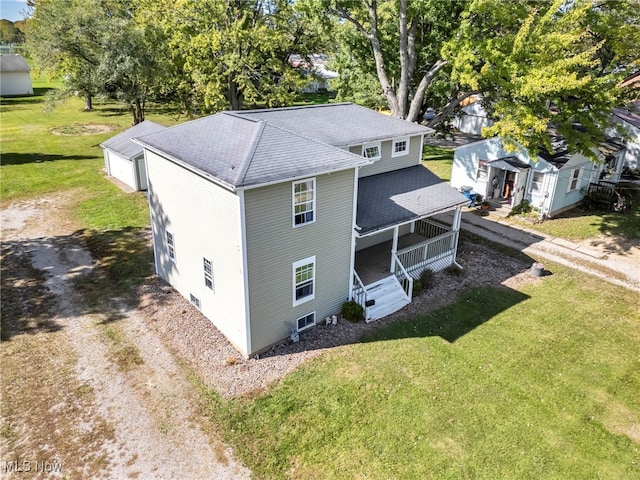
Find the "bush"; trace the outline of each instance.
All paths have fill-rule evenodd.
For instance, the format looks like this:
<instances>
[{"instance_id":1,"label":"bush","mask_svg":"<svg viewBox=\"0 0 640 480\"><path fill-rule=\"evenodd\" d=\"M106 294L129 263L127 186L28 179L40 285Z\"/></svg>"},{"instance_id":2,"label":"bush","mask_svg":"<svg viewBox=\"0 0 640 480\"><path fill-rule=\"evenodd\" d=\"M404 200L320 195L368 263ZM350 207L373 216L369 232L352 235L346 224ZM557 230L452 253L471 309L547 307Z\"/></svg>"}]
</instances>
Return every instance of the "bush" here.
<instances>
[{"instance_id":1,"label":"bush","mask_svg":"<svg viewBox=\"0 0 640 480\"><path fill-rule=\"evenodd\" d=\"M454 264L455 265L451 265L445 269L446 273L452 276L460 276L464 273L462 269L463 268L461 268Z\"/></svg>"},{"instance_id":2,"label":"bush","mask_svg":"<svg viewBox=\"0 0 640 480\"><path fill-rule=\"evenodd\" d=\"M435 277L435 272L428 268L424 270L423 270L420 275L419 280L423 289L427 289L434 285Z\"/></svg>"},{"instance_id":3,"label":"bush","mask_svg":"<svg viewBox=\"0 0 640 480\"><path fill-rule=\"evenodd\" d=\"M510 215L519 215L529 213L531 212L533 208L529 201L525 199L523 199L520 204L519 204L511 209Z\"/></svg>"},{"instance_id":4,"label":"bush","mask_svg":"<svg viewBox=\"0 0 640 480\"><path fill-rule=\"evenodd\" d=\"M352 322L359 322L364 320L364 309L361 305L356 302L352 300L343 303L342 307L341 314L343 318Z\"/></svg>"},{"instance_id":5,"label":"bush","mask_svg":"<svg viewBox=\"0 0 640 480\"><path fill-rule=\"evenodd\" d=\"M412 298L417 296L421 294L423 290L423 285L421 281L417 279L413 281Z\"/></svg>"}]
</instances>

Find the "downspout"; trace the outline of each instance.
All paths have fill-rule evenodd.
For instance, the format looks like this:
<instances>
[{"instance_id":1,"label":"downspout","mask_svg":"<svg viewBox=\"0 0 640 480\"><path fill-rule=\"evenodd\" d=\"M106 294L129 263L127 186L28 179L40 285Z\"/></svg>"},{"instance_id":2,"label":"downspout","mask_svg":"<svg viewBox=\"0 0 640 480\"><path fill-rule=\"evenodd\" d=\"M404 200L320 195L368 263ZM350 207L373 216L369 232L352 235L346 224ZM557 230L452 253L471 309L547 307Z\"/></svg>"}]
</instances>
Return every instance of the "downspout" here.
<instances>
[{"instance_id":1,"label":"downspout","mask_svg":"<svg viewBox=\"0 0 640 480\"><path fill-rule=\"evenodd\" d=\"M243 295L244 303L245 328L246 342L246 353L247 357L251 354L252 350L251 333L251 321L249 295L247 258L246 229L245 206L244 191L240 189L237 193L239 201L240 227L240 234L242 258Z\"/></svg>"},{"instance_id":2,"label":"downspout","mask_svg":"<svg viewBox=\"0 0 640 480\"><path fill-rule=\"evenodd\" d=\"M149 179L148 174L149 170L148 167L147 154L146 156L147 150L143 149L144 160L145 164L145 170L147 173L147 190L146 194L147 200L149 207L150 223L152 232L152 244L154 255L154 264L155 274L158 275L159 274L158 261L158 253L156 249L156 233L153 220L153 211L151 203L152 189L152 185Z\"/></svg>"},{"instance_id":3,"label":"downspout","mask_svg":"<svg viewBox=\"0 0 640 480\"><path fill-rule=\"evenodd\" d=\"M455 213L452 227L455 234L454 238L455 240L454 249L453 247L452 265L454 264L461 269L464 268L456 261L459 240L459 236L461 220L462 208L461 206L457 206Z\"/></svg>"},{"instance_id":4,"label":"downspout","mask_svg":"<svg viewBox=\"0 0 640 480\"><path fill-rule=\"evenodd\" d=\"M351 241L350 273L349 278L349 289L348 296L349 300L353 300L354 281L356 248L357 208L357 199L358 189L359 171L360 167L358 165L354 170L353 200L352 201L352 218Z\"/></svg>"}]
</instances>

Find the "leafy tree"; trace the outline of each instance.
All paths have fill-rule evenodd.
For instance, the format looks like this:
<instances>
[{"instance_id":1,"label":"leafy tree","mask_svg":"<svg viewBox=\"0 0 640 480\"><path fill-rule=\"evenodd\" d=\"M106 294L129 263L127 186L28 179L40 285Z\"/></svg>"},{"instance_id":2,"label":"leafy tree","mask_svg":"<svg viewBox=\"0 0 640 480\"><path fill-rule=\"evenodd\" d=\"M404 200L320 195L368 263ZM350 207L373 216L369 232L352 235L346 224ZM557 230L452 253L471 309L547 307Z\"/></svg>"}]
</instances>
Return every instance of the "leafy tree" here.
<instances>
[{"instance_id":1,"label":"leafy tree","mask_svg":"<svg viewBox=\"0 0 640 480\"><path fill-rule=\"evenodd\" d=\"M593 157L591 149L602 139L611 109L619 103L623 95L619 85L626 72L638 65L637 46L640 42L640 11L637 4L613 1L564 0L529 2L514 2L506 0L474 0L465 14L455 38L449 41L443 50L444 58L452 63L452 80L464 89L480 91L484 94L484 105L496 123L482 132L487 136L500 135L509 143L518 142L533 152L541 145L552 150L547 131L551 124L567 139L571 151L578 151Z\"/></svg>"},{"instance_id":2,"label":"leafy tree","mask_svg":"<svg viewBox=\"0 0 640 480\"><path fill-rule=\"evenodd\" d=\"M336 57L336 66L351 66L353 70L341 70L339 74L358 79L351 89L361 84L366 92L370 87L372 73L376 76L379 84L377 89L383 96L393 115L412 121L417 120L424 107L425 94L447 64L440 53L443 42L452 36L459 24L459 17L466 4L466 0L454 0L446 2L435 0L365 0L361 3L347 0L306 0L305 7L319 17L330 15L341 21L332 23L325 22L323 26L337 31L341 40ZM346 87L345 82L339 81L339 95L343 95ZM352 49L350 54L346 48Z\"/></svg>"},{"instance_id":3,"label":"leafy tree","mask_svg":"<svg viewBox=\"0 0 640 480\"><path fill-rule=\"evenodd\" d=\"M240 109L245 102L264 102L270 106L281 105L289 102L300 83L300 75L288 63L289 56L302 44L306 33L304 20L293 10L292 4L285 0L261 1L231 1L205 0L197 3L186 0L180 0L174 4L166 26L170 40L169 46L174 59L173 63L187 74L206 110L213 111L228 107L234 110Z\"/></svg>"},{"instance_id":4,"label":"leafy tree","mask_svg":"<svg viewBox=\"0 0 640 480\"><path fill-rule=\"evenodd\" d=\"M5 19L0 19L0 42L7 43L22 43L24 40L24 36L23 32L19 29L17 25L10 21Z\"/></svg>"},{"instance_id":5,"label":"leafy tree","mask_svg":"<svg viewBox=\"0 0 640 480\"><path fill-rule=\"evenodd\" d=\"M156 54L161 48L157 41L156 32L148 25L138 25L136 21L138 3L132 0L32 0L33 15L28 24L28 44L37 66L47 72L64 78L64 88L57 93L57 100L78 91L85 97L85 109L91 109L93 96L100 94L115 98L128 105L133 115L134 124L143 121L146 100L160 80L165 71Z\"/></svg>"}]
</instances>

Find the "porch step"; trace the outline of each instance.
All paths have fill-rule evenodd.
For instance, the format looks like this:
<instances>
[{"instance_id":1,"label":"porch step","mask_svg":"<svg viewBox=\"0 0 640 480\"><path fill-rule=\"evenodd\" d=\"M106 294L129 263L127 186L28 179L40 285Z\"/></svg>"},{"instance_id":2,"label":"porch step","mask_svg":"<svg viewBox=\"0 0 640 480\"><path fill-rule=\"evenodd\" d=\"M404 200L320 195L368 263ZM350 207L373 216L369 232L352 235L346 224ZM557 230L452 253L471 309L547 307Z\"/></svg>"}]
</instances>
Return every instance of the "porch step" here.
<instances>
[{"instance_id":1,"label":"porch step","mask_svg":"<svg viewBox=\"0 0 640 480\"><path fill-rule=\"evenodd\" d=\"M368 319L365 321L370 322L382 318L395 312L402 308L410 302L407 297L402 287L395 276L390 276L365 287L367 291L368 299L375 300L375 305L368 307L367 312Z\"/></svg>"}]
</instances>

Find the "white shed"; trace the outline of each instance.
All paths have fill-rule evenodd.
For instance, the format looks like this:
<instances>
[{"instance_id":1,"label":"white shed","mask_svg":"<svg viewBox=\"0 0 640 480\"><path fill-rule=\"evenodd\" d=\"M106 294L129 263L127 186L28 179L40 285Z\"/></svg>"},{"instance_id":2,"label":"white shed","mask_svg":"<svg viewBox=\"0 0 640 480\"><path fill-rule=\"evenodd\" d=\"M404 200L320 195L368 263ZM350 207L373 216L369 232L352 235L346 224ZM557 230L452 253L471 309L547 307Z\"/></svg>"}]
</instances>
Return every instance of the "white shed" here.
<instances>
[{"instance_id":1,"label":"white shed","mask_svg":"<svg viewBox=\"0 0 640 480\"><path fill-rule=\"evenodd\" d=\"M132 141L132 138L156 132L165 129L166 127L147 120L124 131L101 144L103 150L105 162L105 167L107 174L116 178L135 190L147 190L148 187L143 148L138 144Z\"/></svg>"},{"instance_id":2,"label":"white shed","mask_svg":"<svg viewBox=\"0 0 640 480\"><path fill-rule=\"evenodd\" d=\"M15 54L0 54L0 96L33 95L33 90L30 75L30 67L21 55Z\"/></svg>"}]
</instances>

